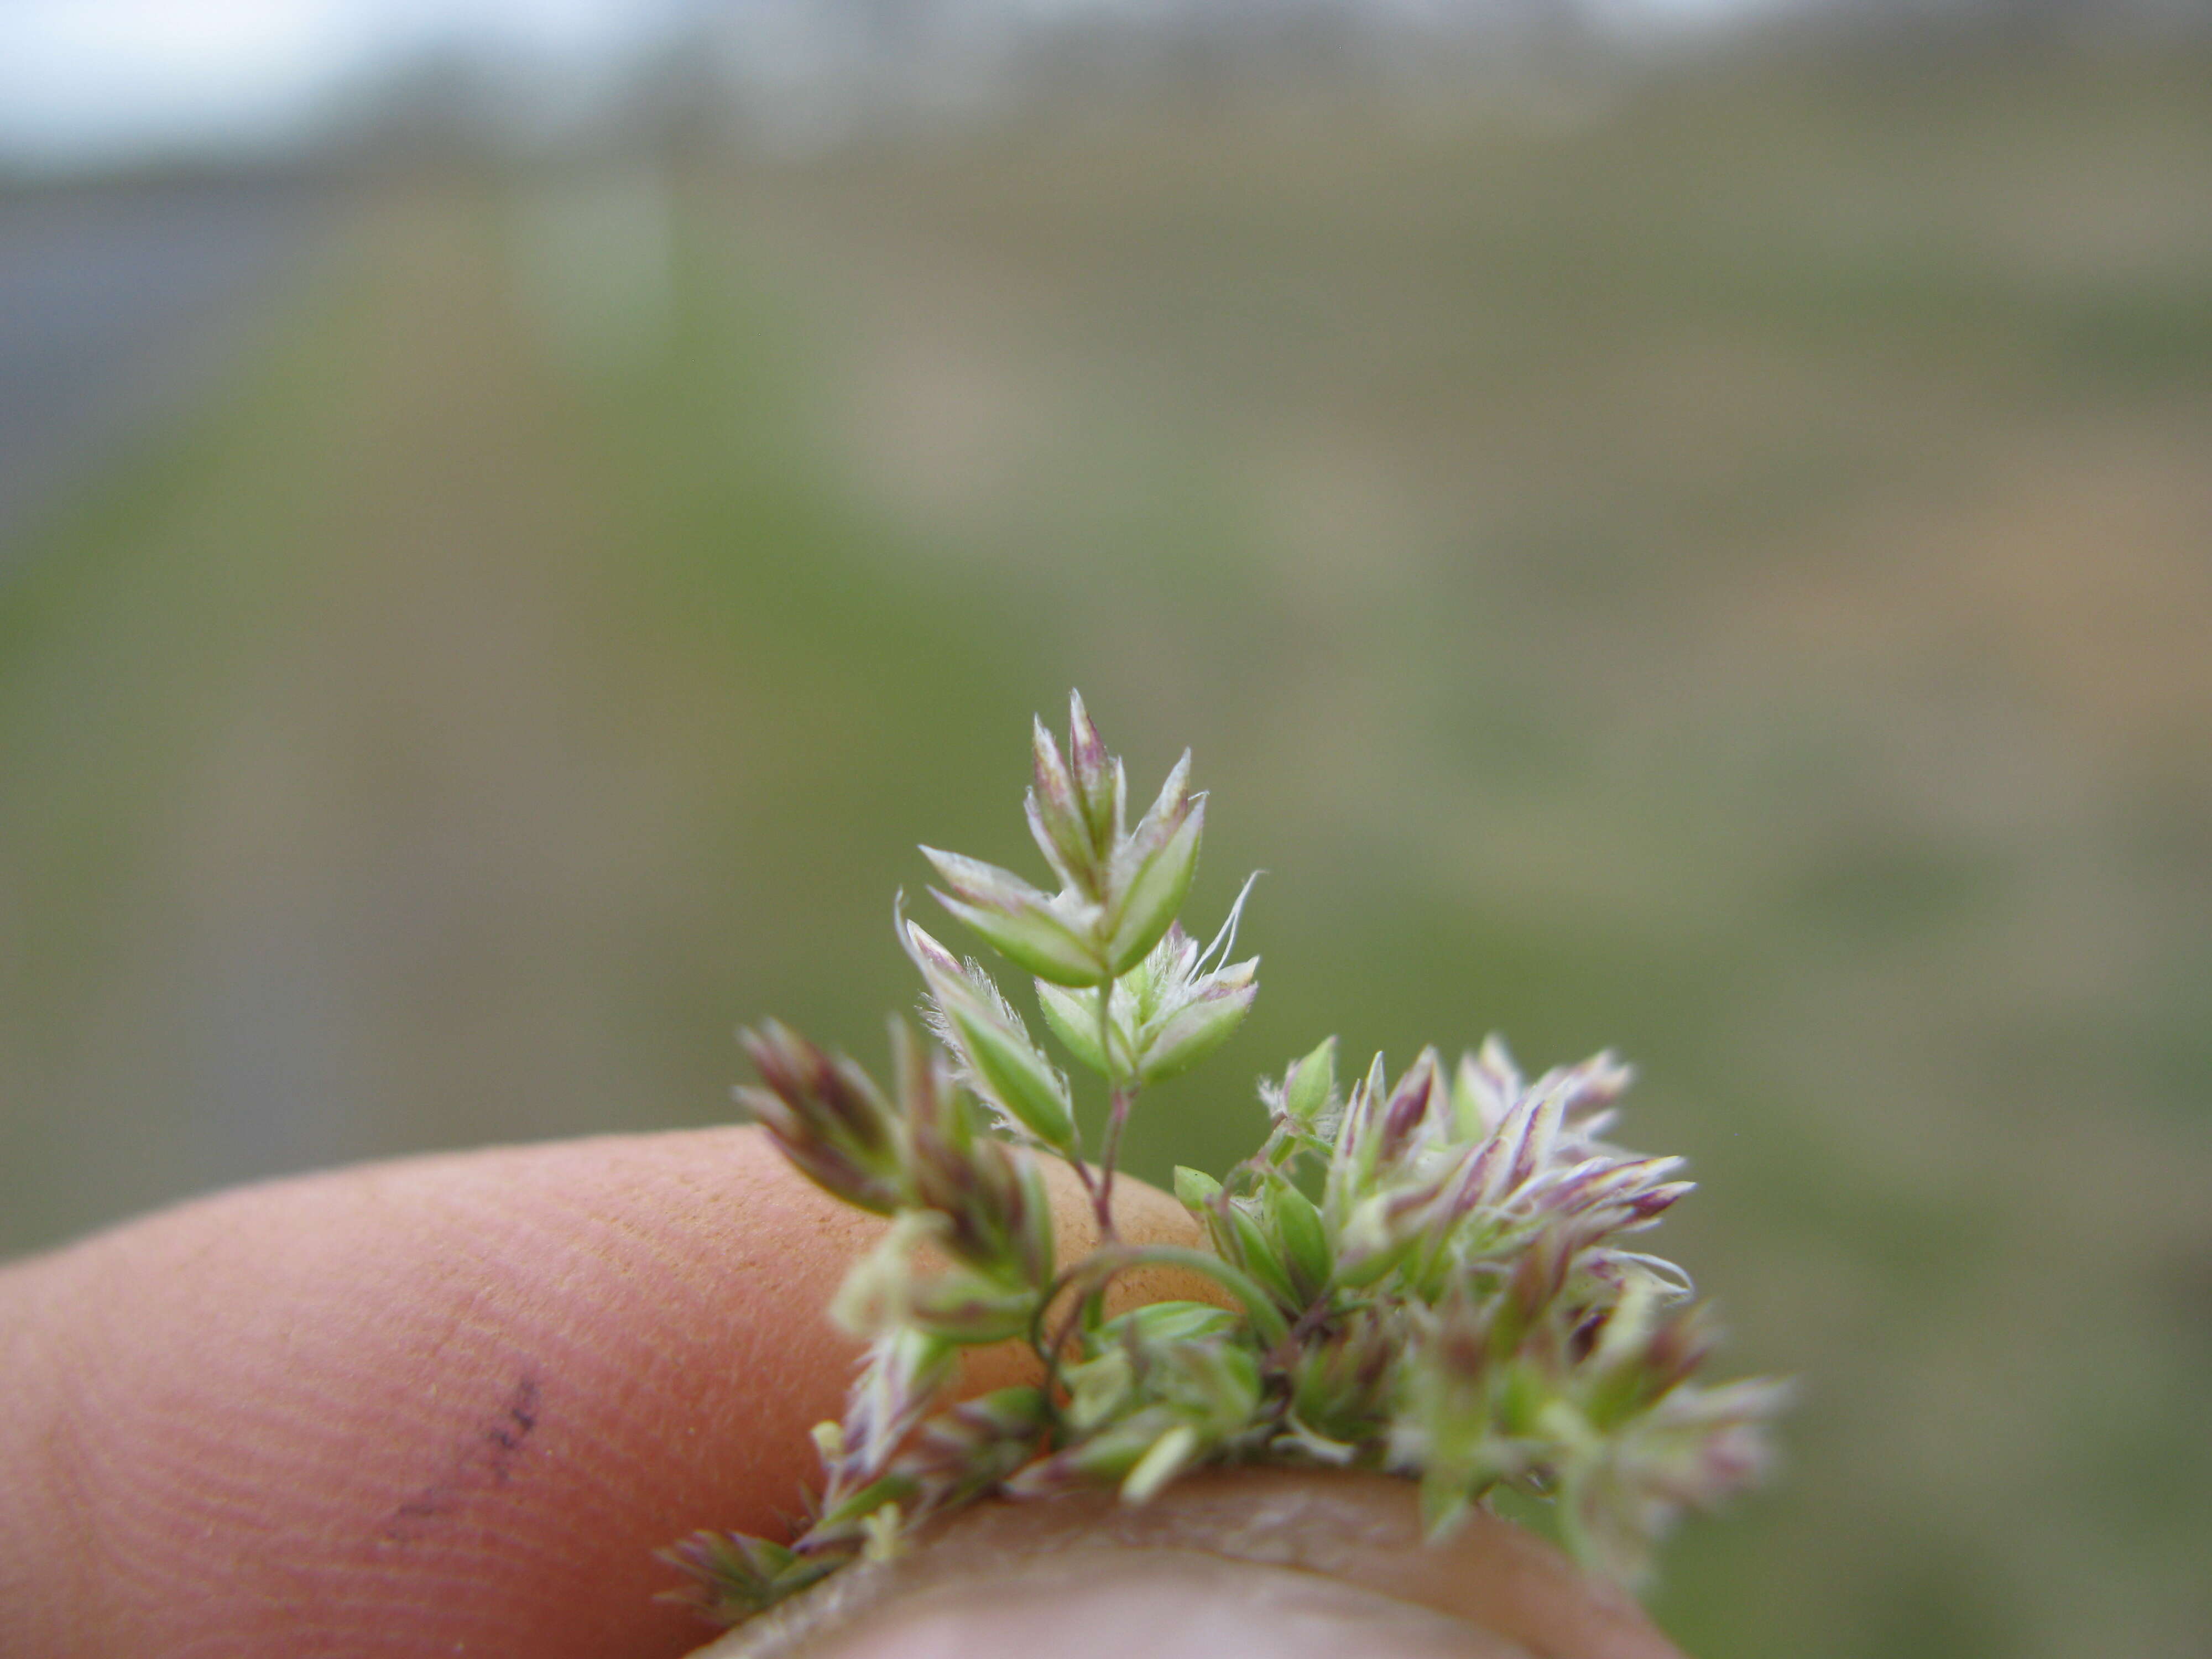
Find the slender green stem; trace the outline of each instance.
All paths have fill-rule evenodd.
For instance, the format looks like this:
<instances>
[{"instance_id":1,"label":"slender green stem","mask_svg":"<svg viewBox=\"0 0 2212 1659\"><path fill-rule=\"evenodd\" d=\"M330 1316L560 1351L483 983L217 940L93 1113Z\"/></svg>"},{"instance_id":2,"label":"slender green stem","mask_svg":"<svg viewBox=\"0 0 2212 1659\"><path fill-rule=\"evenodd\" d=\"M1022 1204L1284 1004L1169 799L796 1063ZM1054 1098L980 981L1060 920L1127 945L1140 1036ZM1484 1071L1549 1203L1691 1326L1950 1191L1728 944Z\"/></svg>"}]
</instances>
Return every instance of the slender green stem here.
<instances>
[{"instance_id":1,"label":"slender green stem","mask_svg":"<svg viewBox=\"0 0 2212 1659\"><path fill-rule=\"evenodd\" d=\"M1101 1187L1097 1200L1103 1243L1110 1244L1116 1242L1111 1218L1112 1193L1120 1145L1135 1095L1134 1089L1115 1088L1112 1094L1108 1121L1103 1137L1100 1158Z\"/></svg>"},{"instance_id":2,"label":"slender green stem","mask_svg":"<svg viewBox=\"0 0 2212 1659\"><path fill-rule=\"evenodd\" d=\"M1057 1413L1056 1392L1059 1388L1062 1358L1091 1298L1089 1291L1077 1297L1058 1328L1047 1340L1042 1325L1054 1303L1086 1273L1096 1270L1097 1257L1094 1255L1058 1273L1040 1297L1030 1318L1029 1340L1045 1370L1043 1390L1048 1407ZM1110 1280L1110 1270L1104 1277Z\"/></svg>"},{"instance_id":3,"label":"slender green stem","mask_svg":"<svg viewBox=\"0 0 2212 1659\"><path fill-rule=\"evenodd\" d=\"M1088 1306L1101 1298L1114 1278L1132 1268L1150 1265L1179 1267L1207 1277L1224 1288L1242 1304L1262 1346L1272 1351L1288 1342L1291 1328L1267 1291L1240 1269L1210 1252L1170 1245L1113 1246L1097 1250L1055 1276L1032 1314L1029 1340L1046 1369L1048 1398L1057 1385L1062 1354ZM1048 1341L1044 1340L1043 1323L1051 1305L1063 1292L1079 1291L1073 1306Z\"/></svg>"},{"instance_id":4,"label":"slender green stem","mask_svg":"<svg viewBox=\"0 0 2212 1659\"><path fill-rule=\"evenodd\" d=\"M1212 1279L1237 1298L1250 1318L1254 1332L1266 1346L1272 1347L1288 1338L1290 1326L1269 1294L1255 1281L1223 1258L1204 1251L1177 1246L1152 1245L1125 1248L1116 1252L1109 1277L1136 1266L1156 1265L1183 1267Z\"/></svg>"},{"instance_id":5,"label":"slender green stem","mask_svg":"<svg viewBox=\"0 0 2212 1659\"><path fill-rule=\"evenodd\" d=\"M1090 1164L1082 1156L1079 1144L1075 1152L1065 1159L1075 1174L1086 1195L1090 1198L1095 1211L1099 1200L1097 1183L1092 1176Z\"/></svg>"},{"instance_id":6,"label":"slender green stem","mask_svg":"<svg viewBox=\"0 0 2212 1659\"><path fill-rule=\"evenodd\" d=\"M1121 1130L1127 1116L1130 1094L1124 1090L1112 1047L1111 999L1116 978L1110 974L1097 989L1099 1049L1110 1092L1109 1115L1101 1146L1099 1183L1091 1192L1102 1246L1118 1243L1112 1210L1112 1193Z\"/></svg>"}]
</instances>

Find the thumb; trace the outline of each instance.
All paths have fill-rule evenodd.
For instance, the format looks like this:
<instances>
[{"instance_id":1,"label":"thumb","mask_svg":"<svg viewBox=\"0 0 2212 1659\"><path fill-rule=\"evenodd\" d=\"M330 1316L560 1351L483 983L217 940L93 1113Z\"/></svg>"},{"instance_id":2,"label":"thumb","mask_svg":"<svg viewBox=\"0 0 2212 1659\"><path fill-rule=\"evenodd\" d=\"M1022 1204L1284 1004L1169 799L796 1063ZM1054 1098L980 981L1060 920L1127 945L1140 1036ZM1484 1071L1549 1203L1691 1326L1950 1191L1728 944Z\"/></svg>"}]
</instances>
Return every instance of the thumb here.
<instances>
[{"instance_id":1,"label":"thumb","mask_svg":"<svg viewBox=\"0 0 2212 1659\"><path fill-rule=\"evenodd\" d=\"M956 1515L896 1560L848 1568L811 1592L735 1632L695 1659L1221 1659L1224 1655L1267 1654L1273 1659L1680 1659L1627 1595L1583 1577L1554 1550L1513 1525L1480 1512L1448 1544L1425 1543L1412 1487L1377 1475L1249 1470L1198 1475L1174 1485L1142 1509L1120 1505L1109 1493L986 1505Z\"/></svg>"}]
</instances>

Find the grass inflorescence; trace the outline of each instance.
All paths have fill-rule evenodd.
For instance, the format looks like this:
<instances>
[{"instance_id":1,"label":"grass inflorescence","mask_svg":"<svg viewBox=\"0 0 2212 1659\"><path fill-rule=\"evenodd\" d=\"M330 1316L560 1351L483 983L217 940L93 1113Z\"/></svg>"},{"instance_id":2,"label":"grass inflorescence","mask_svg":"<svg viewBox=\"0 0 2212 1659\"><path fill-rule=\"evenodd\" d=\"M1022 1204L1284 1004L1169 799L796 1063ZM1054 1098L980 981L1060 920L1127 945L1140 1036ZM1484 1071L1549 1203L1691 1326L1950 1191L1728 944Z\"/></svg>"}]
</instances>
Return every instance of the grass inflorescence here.
<instances>
[{"instance_id":1,"label":"grass inflorescence","mask_svg":"<svg viewBox=\"0 0 2212 1659\"><path fill-rule=\"evenodd\" d=\"M825 1479L793 1541L702 1531L666 1553L691 1581L679 1595L719 1622L738 1622L860 1557L887 1555L922 1521L969 1502L1106 1486L1139 1504L1191 1468L1236 1463L1384 1470L1415 1480L1432 1538L1501 1488L1548 1501L1559 1537L1587 1566L1632 1583L1673 1518L1753 1482L1784 1386L1761 1378L1711 1387L1692 1380L1715 1338L1686 1273L1633 1244L1687 1190L1678 1159L1628 1153L1606 1139L1630 1073L1607 1054L1528 1080L1494 1036L1450 1066L1431 1048L1394 1079L1380 1056L1345 1087L1332 1036L1259 1089L1270 1127L1259 1149L1221 1178L1178 1169L1175 1193L1203 1231L1199 1247L1123 1240L1112 1199L1120 1139L1143 1089L1198 1063L1236 1030L1257 995L1257 958L1231 961L1244 895L1205 947L1181 927L1205 823L1186 755L1132 828L1122 763L1109 755L1077 695L1066 750L1037 722L1027 819L1058 890L969 858L927 848L945 909L1032 980L1042 1021L1078 1066L1103 1079L1108 1115L1095 1152L1083 1145L1072 1085L988 972L896 911L898 937L924 980L927 1036L894 1018L892 1086L772 1021L743 1039L762 1080L740 1096L789 1161L829 1193L891 1224L842 1285L830 1313L869 1346L842 1420L817 1428ZM952 1402L961 1352L1012 1341L1033 1349L1041 1380ZM1075 1261L1059 1255L1042 1160L1063 1160L1091 1204L1096 1242ZM1137 1267L1176 1268L1212 1295L1111 1311L1109 1287Z\"/></svg>"}]
</instances>

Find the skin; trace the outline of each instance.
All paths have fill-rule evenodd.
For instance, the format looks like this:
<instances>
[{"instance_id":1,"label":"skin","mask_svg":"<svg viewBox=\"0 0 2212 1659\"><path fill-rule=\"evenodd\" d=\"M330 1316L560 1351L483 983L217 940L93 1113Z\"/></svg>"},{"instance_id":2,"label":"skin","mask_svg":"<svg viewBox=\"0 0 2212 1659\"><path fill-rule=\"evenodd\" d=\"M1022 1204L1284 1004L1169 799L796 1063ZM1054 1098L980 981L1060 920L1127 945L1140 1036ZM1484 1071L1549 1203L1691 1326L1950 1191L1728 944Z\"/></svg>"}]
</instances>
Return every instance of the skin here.
<instances>
[{"instance_id":1,"label":"skin","mask_svg":"<svg viewBox=\"0 0 2212 1659\"><path fill-rule=\"evenodd\" d=\"M377 1164L246 1188L191 1203L0 1272L0 1619L11 1653L77 1659L156 1653L174 1656L524 1654L542 1659L659 1659L696 1648L708 1634L689 1613L652 1600L676 1581L653 1551L703 1524L775 1535L817 1467L808 1427L838 1413L856 1350L819 1311L878 1227L795 1176L755 1131L729 1129L581 1141ZM1377 1547L1291 1565L1504 1630L1534 1653L1650 1659L1673 1653L1632 1609L1510 1528L1480 1526L1440 1552L1404 1547L1411 1495L1399 1482L1337 1483L1328 1498L1376 1517ZM1186 1239L1188 1223L1170 1199L1131 1182L1116 1217L1128 1236ZM1282 1488L1249 1476L1200 1486L1218 1543L1249 1507L1281 1501ZM1037 1536L1074 1534L1118 1548L1113 1516L1064 1510ZM971 1383L1006 1381L1020 1358L1000 1353L979 1363ZM1131 1298L1194 1293L1164 1275L1127 1285ZM1088 1242L1079 1205L1061 1204L1063 1249ZM975 1568L952 1536L941 1543L944 1583Z\"/></svg>"}]
</instances>

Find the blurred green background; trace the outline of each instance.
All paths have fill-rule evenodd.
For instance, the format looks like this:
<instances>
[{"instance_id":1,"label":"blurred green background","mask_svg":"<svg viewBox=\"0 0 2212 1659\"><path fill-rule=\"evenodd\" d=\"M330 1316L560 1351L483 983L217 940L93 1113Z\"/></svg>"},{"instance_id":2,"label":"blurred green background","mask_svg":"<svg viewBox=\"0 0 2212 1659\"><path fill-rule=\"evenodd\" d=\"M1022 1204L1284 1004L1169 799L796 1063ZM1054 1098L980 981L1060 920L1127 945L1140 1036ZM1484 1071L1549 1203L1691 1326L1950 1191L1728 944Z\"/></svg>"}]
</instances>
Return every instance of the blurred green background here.
<instances>
[{"instance_id":1,"label":"blurred green background","mask_svg":"<svg viewBox=\"0 0 2212 1659\"><path fill-rule=\"evenodd\" d=\"M1974 50L1953 40L1920 52L1710 53L1635 71L1435 82L1382 98L1364 82L1141 80L997 115L767 149L691 132L548 157L427 143L306 175L317 227L182 398L112 439L0 532L0 1249L21 1252L227 1181L428 1148L726 1120L737 1023L774 1012L871 1060L914 987L888 931L893 890L924 884L918 840L1030 867L1020 814L1028 719L1079 685L1146 793L1186 743L1213 799L1194 919L1210 927L1248 869L1264 867L1243 939L1264 957L1258 1010L1223 1058L1151 1099L1133 1139L1139 1173L1236 1157L1262 1121L1246 1081L1334 1030L1358 1055L1504 1034L1532 1067L1614 1045L1640 1066L1623 1139L1690 1157L1702 1185L1661 1235L1729 1317L1725 1369L1802 1375L1780 1481L1672 1547L1655 1609L1700 1656L2212 1655L2212 56L2200 51ZM21 181L0 204L185 185Z\"/></svg>"}]
</instances>

